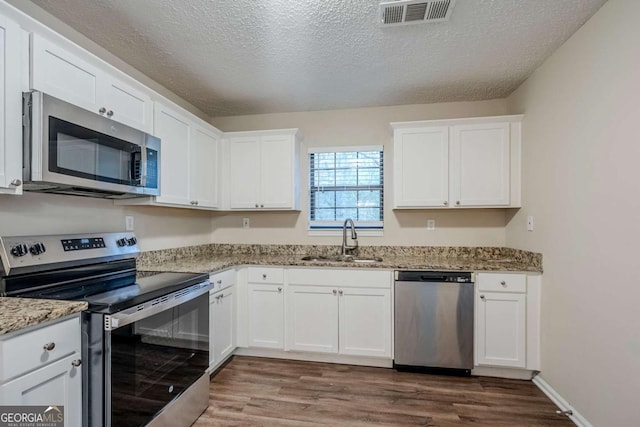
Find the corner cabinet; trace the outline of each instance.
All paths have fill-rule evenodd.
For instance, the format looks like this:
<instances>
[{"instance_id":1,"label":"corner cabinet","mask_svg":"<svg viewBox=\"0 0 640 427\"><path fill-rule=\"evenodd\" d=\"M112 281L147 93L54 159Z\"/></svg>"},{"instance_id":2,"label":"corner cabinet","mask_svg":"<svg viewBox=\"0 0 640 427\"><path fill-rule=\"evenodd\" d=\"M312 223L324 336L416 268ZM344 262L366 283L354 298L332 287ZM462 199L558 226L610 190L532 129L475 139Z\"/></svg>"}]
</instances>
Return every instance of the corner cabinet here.
<instances>
[{"instance_id":1,"label":"corner cabinet","mask_svg":"<svg viewBox=\"0 0 640 427\"><path fill-rule=\"evenodd\" d=\"M0 181L0 193L18 194L22 193L22 106L21 73L21 29L16 23L0 14L0 44L3 48L0 52Z\"/></svg>"},{"instance_id":2,"label":"corner cabinet","mask_svg":"<svg viewBox=\"0 0 640 427\"><path fill-rule=\"evenodd\" d=\"M0 339L0 405L23 405L64 406L65 427L76 427L82 425L82 361L80 357L81 343L80 320L77 314L75 317L37 328L24 333L16 332Z\"/></svg>"},{"instance_id":3,"label":"corner cabinet","mask_svg":"<svg viewBox=\"0 0 640 427\"><path fill-rule=\"evenodd\" d=\"M299 210L299 189L300 137L297 129L282 129L280 130L224 133L228 146L228 168L227 189L229 208L233 210Z\"/></svg>"},{"instance_id":4,"label":"corner cabinet","mask_svg":"<svg viewBox=\"0 0 640 427\"><path fill-rule=\"evenodd\" d=\"M498 207L520 207L520 132L522 115L466 119L391 123L394 139L394 199L394 209Z\"/></svg>"},{"instance_id":5,"label":"corner cabinet","mask_svg":"<svg viewBox=\"0 0 640 427\"><path fill-rule=\"evenodd\" d=\"M478 273L476 287L475 364L479 366L518 368L533 370L539 370L539 300L540 294L539 277L513 273Z\"/></svg>"}]
</instances>

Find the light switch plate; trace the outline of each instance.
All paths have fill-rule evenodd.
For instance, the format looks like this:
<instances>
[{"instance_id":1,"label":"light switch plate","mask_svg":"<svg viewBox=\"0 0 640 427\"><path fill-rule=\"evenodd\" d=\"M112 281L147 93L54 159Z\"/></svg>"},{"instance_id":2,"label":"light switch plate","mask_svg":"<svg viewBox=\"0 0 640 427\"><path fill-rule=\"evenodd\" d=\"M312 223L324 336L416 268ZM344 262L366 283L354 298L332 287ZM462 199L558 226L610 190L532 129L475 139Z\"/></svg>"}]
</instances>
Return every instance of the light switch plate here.
<instances>
[{"instance_id":1,"label":"light switch plate","mask_svg":"<svg viewBox=\"0 0 640 427\"><path fill-rule=\"evenodd\" d=\"M249 229L250 227L250 219L247 217L243 217L242 222L242 227L245 229Z\"/></svg>"},{"instance_id":2,"label":"light switch plate","mask_svg":"<svg viewBox=\"0 0 640 427\"><path fill-rule=\"evenodd\" d=\"M527 231L533 231L534 229L534 217L532 216L528 216L527 219Z\"/></svg>"},{"instance_id":3,"label":"light switch plate","mask_svg":"<svg viewBox=\"0 0 640 427\"><path fill-rule=\"evenodd\" d=\"M427 222L427 230L431 231L435 230L435 220L433 219L428 219Z\"/></svg>"},{"instance_id":4,"label":"light switch plate","mask_svg":"<svg viewBox=\"0 0 640 427\"><path fill-rule=\"evenodd\" d=\"M132 216L125 216L125 231L134 231L134 217Z\"/></svg>"}]
</instances>

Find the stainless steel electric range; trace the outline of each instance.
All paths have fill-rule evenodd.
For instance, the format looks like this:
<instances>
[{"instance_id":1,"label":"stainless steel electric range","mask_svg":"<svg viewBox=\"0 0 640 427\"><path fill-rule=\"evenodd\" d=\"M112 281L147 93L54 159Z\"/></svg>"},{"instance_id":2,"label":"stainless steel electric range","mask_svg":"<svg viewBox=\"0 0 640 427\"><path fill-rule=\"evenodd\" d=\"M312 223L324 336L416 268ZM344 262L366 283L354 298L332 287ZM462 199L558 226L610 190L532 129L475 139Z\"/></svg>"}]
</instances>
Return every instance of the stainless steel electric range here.
<instances>
[{"instance_id":1,"label":"stainless steel electric range","mask_svg":"<svg viewBox=\"0 0 640 427\"><path fill-rule=\"evenodd\" d=\"M87 233L80 235L61 235L0 237L0 256L3 268L0 284L0 295L18 297L86 301L90 307L82 315L83 426L190 426L208 406L209 318L208 294L211 287L206 274L137 272L135 259L139 253L136 237L131 233Z\"/></svg>"}]
</instances>

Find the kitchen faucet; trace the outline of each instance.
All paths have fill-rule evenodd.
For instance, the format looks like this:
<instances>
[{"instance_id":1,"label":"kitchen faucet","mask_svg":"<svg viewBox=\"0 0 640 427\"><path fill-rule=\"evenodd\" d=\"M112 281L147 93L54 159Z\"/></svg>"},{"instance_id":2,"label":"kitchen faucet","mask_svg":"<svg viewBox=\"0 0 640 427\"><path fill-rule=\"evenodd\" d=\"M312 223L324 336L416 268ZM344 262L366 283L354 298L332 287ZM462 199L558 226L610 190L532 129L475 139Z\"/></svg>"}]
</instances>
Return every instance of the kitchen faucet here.
<instances>
[{"instance_id":1,"label":"kitchen faucet","mask_svg":"<svg viewBox=\"0 0 640 427\"><path fill-rule=\"evenodd\" d=\"M357 235L354 222L351 218L347 218L344 222L343 229L342 255L347 256L347 250L352 250L358 247ZM350 223L351 229L351 239L356 243L353 245L347 245L347 224Z\"/></svg>"}]
</instances>

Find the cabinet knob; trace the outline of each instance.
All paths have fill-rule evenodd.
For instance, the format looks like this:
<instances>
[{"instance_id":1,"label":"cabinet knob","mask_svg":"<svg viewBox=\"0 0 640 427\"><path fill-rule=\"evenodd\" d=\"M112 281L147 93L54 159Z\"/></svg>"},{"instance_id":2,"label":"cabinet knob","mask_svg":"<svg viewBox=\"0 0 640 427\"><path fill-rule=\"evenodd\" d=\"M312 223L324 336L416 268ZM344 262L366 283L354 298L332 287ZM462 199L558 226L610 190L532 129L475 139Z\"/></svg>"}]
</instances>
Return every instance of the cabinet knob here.
<instances>
[{"instance_id":1,"label":"cabinet knob","mask_svg":"<svg viewBox=\"0 0 640 427\"><path fill-rule=\"evenodd\" d=\"M485 299L485 295L480 295L480 297L483 301Z\"/></svg>"},{"instance_id":2,"label":"cabinet knob","mask_svg":"<svg viewBox=\"0 0 640 427\"><path fill-rule=\"evenodd\" d=\"M260 207L263 208L264 208L264 204L261 204Z\"/></svg>"},{"instance_id":3,"label":"cabinet knob","mask_svg":"<svg viewBox=\"0 0 640 427\"><path fill-rule=\"evenodd\" d=\"M115 113L111 110L110 110L105 114L109 117L112 117L114 114Z\"/></svg>"},{"instance_id":4,"label":"cabinet knob","mask_svg":"<svg viewBox=\"0 0 640 427\"><path fill-rule=\"evenodd\" d=\"M336 295L337 294L337 290L335 289L332 290L333 295Z\"/></svg>"},{"instance_id":5,"label":"cabinet knob","mask_svg":"<svg viewBox=\"0 0 640 427\"><path fill-rule=\"evenodd\" d=\"M53 342L49 342L51 343L46 343L43 347L45 351L52 351L55 347L55 343Z\"/></svg>"},{"instance_id":6,"label":"cabinet knob","mask_svg":"<svg viewBox=\"0 0 640 427\"><path fill-rule=\"evenodd\" d=\"M222 280L220 279L216 281L217 284L221 284L222 282Z\"/></svg>"},{"instance_id":7,"label":"cabinet knob","mask_svg":"<svg viewBox=\"0 0 640 427\"><path fill-rule=\"evenodd\" d=\"M77 367L79 367L81 365L82 361L80 359L76 359L71 362L72 366Z\"/></svg>"},{"instance_id":8,"label":"cabinet knob","mask_svg":"<svg viewBox=\"0 0 640 427\"><path fill-rule=\"evenodd\" d=\"M265 279L267 279L267 274L262 274L262 278Z\"/></svg>"},{"instance_id":9,"label":"cabinet knob","mask_svg":"<svg viewBox=\"0 0 640 427\"><path fill-rule=\"evenodd\" d=\"M456 201L456 205L460 205L460 201Z\"/></svg>"},{"instance_id":10,"label":"cabinet knob","mask_svg":"<svg viewBox=\"0 0 640 427\"><path fill-rule=\"evenodd\" d=\"M448 201L444 200L446 201L443 202L444 206L448 206Z\"/></svg>"},{"instance_id":11,"label":"cabinet knob","mask_svg":"<svg viewBox=\"0 0 640 427\"><path fill-rule=\"evenodd\" d=\"M277 289L279 294L280 293L282 292L282 287L278 287Z\"/></svg>"},{"instance_id":12,"label":"cabinet knob","mask_svg":"<svg viewBox=\"0 0 640 427\"><path fill-rule=\"evenodd\" d=\"M338 292L341 297L343 294L343 290L339 290Z\"/></svg>"},{"instance_id":13,"label":"cabinet knob","mask_svg":"<svg viewBox=\"0 0 640 427\"><path fill-rule=\"evenodd\" d=\"M99 110L100 115L101 114L104 114L106 112L106 108L105 107L101 107Z\"/></svg>"},{"instance_id":14,"label":"cabinet knob","mask_svg":"<svg viewBox=\"0 0 640 427\"><path fill-rule=\"evenodd\" d=\"M255 206L257 208L260 206L256 203Z\"/></svg>"},{"instance_id":15,"label":"cabinet knob","mask_svg":"<svg viewBox=\"0 0 640 427\"><path fill-rule=\"evenodd\" d=\"M507 286L506 281L501 281L500 284L504 287L506 287Z\"/></svg>"},{"instance_id":16,"label":"cabinet knob","mask_svg":"<svg viewBox=\"0 0 640 427\"><path fill-rule=\"evenodd\" d=\"M194 201L194 205L198 206L196 205L198 205L198 201L196 201L198 200Z\"/></svg>"},{"instance_id":17,"label":"cabinet knob","mask_svg":"<svg viewBox=\"0 0 640 427\"><path fill-rule=\"evenodd\" d=\"M19 187L18 186L22 185L22 181L19 179L16 179L12 180L10 184L13 186Z\"/></svg>"}]
</instances>

